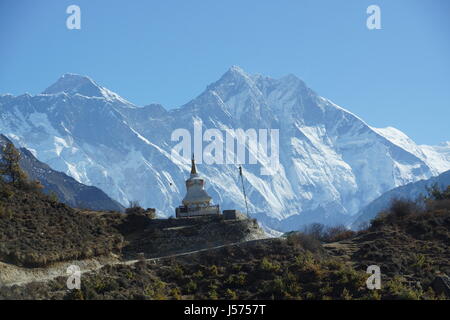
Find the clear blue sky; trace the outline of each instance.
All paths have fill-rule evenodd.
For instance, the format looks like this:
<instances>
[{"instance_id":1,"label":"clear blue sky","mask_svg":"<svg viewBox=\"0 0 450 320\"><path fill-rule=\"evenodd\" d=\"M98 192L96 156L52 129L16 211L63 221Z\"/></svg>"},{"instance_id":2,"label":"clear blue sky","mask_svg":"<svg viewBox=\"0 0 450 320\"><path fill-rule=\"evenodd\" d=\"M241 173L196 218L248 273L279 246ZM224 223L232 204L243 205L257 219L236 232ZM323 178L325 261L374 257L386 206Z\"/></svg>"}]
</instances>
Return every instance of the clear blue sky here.
<instances>
[{"instance_id":1,"label":"clear blue sky","mask_svg":"<svg viewBox=\"0 0 450 320\"><path fill-rule=\"evenodd\" d=\"M289 1L279 0L137 0L131 1L101 0L0 0L0 93L39 93L64 73L69 72L88 75L101 84L140 106L156 101L169 109L183 104L203 91L208 84L216 80L232 65L238 65L248 72L278 77L292 73L303 79L312 89L363 118L371 125L381 127L390 125L399 128L419 143L434 144L450 139L450 1L446 0L293 0ZM366 7L374 3L381 7L382 30L367 30L366 25ZM72 4L80 5L82 15L81 30L67 30L66 25L66 8Z\"/></svg>"}]
</instances>

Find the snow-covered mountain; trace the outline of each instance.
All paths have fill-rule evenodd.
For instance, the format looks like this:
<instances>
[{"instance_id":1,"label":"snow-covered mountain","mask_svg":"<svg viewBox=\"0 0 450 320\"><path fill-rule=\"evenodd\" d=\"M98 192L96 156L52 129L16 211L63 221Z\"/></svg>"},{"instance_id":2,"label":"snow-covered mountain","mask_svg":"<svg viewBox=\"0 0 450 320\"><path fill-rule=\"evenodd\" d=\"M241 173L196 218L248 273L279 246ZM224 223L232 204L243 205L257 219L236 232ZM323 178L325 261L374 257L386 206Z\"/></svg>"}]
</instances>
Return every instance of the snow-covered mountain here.
<instances>
[{"instance_id":1,"label":"snow-covered mountain","mask_svg":"<svg viewBox=\"0 0 450 320\"><path fill-rule=\"evenodd\" d=\"M192 132L194 123L202 123L203 129L216 128L223 132L227 129L279 129L279 171L274 175L261 175L261 167L269 166L257 153L258 163L243 165L250 214L258 218L267 226L284 231L296 229L302 224L317 222L331 224L344 222L371 201L392 188L435 175L450 168L450 146L435 147L419 146L397 129L374 129L355 115L313 92L297 77L290 75L278 79L248 74L238 67L232 67L217 81L209 85L202 94L179 108L168 110L157 104L140 107L136 106L86 77L72 74L64 75L40 95L0 95L0 131L16 143L32 151L38 159L86 184L100 187L110 196L125 205L131 200L136 200L146 207L155 207L161 216L171 216L185 194L184 182L191 164L186 158L171 158L171 150L177 142L171 141L171 133L178 128L185 128ZM198 164L198 170L206 179L206 188L215 203L219 203L223 209L234 208L244 210L245 206L236 164Z\"/></svg>"},{"instance_id":2,"label":"snow-covered mountain","mask_svg":"<svg viewBox=\"0 0 450 320\"><path fill-rule=\"evenodd\" d=\"M76 208L107 211L111 210L116 211L123 211L124 207L109 197L101 190L93 186L87 186L80 183L64 173L56 171L51 168L46 164L41 162L34 157L31 152L24 148L20 148L19 151L21 156L20 165L30 180L38 180L44 188L42 191L47 194L55 194L59 201ZM2 149L11 141L0 133L0 160L2 157Z\"/></svg>"}]
</instances>

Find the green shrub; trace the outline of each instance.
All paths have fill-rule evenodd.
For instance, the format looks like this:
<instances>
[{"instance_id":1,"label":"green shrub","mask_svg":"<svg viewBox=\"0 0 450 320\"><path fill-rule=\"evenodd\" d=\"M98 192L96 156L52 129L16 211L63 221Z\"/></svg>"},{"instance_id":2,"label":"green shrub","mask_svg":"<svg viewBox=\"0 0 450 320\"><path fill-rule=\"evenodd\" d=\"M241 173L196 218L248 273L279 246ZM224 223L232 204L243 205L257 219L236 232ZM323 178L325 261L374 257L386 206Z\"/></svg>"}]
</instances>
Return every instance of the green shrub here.
<instances>
[{"instance_id":1,"label":"green shrub","mask_svg":"<svg viewBox=\"0 0 450 320\"><path fill-rule=\"evenodd\" d=\"M225 293L225 297L230 300L236 300L238 297L237 293L234 291L228 288Z\"/></svg>"},{"instance_id":2,"label":"green shrub","mask_svg":"<svg viewBox=\"0 0 450 320\"><path fill-rule=\"evenodd\" d=\"M191 279L191 280L188 281L190 282L187 282L184 288L185 290L188 294L192 294L196 292L197 288L197 283L195 282Z\"/></svg>"},{"instance_id":3,"label":"green shrub","mask_svg":"<svg viewBox=\"0 0 450 320\"><path fill-rule=\"evenodd\" d=\"M273 262L268 259L268 258L265 257L261 260L260 265L260 269L266 272L268 272L275 273L280 271L281 266L277 262Z\"/></svg>"},{"instance_id":4,"label":"green shrub","mask_svg":"<svg viewBox=\"0 0 450 320\"><path fill-rule=\"evenodd\" d=\"M182 279L184 275L184 271L181 265L179 264L174 264L176 265L172 266L171 271L173 275L176 279Z\"/></svg>"},{"instance_id":5,"label":"green shrub","mask_svg":"<svg viewBox=\"0 0 450 320\"><path fill-rule=\"evenodd\" d=\"M171 289L170 294L175 300L181 300L182 298L180 290L177 286L176 288Z\"/></svg>"},{"instance_id":6,"label":"green shrub","mask_svg":"<svg viewBox=\"0 0 450 320\"><path fill-rule=\"evenodd\" d=\"M48 196L49 200L54 203L57 203L59 201L58 198L57 194L55 192L51 192Z\"/></svg>"},{"instance_id":7,"label":"green shrub","mask_svg":"<svg viewBox=\"0 0 450 320\"><path fill-rule=\"evenodd\" d=\"M217 277L219 274L219 268L215 265L211 265L209 268L208 272L210 276Z\"/></svg>"},{"instance_id":8,"label":"green shrub","mask_svg":"<svg viewBox=\"0 0 450 320\"><path fill-rule=\"evenodd\" d=\"M209 298L209 299L214 300L218 300L219 298L217 291L213 289L211 289L208 294Z\"/></svg>"},{"instance_id":9,"label":"green shrub","mask_svg":"<svg viewBox=\"0 0 450 320\"><path fill-rule=\"evenodd\" d=\"M241 272L242 273L237 274L233 274L229 275L227 279L225 280L225 284L230 285L234 287L243 287L246 283L246 274Z\"/></svg>"},{"instance_id":10,"label":"green shrub","mask_svg":"<svg viewBox=\"0 0 450 320\"><path fill-rule=\"evenodd\" d=\"M403 277L399 276L394 276L394 278L388 281L383 288L386 293L386 297L390 299L403 300L418 300L422 297L423 292L417 290L413 290L413 289L407 286L406 281Z\"/></svg>"}]
</instances>

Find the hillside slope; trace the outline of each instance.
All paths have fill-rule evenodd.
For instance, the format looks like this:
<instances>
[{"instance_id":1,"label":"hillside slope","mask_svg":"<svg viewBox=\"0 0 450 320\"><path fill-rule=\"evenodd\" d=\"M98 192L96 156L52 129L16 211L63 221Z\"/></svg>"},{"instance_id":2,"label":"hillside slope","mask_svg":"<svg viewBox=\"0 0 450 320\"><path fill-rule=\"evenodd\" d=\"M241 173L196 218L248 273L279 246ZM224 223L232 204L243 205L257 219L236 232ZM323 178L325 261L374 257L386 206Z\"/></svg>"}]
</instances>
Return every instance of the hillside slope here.
<instances>
[{"instance_id":1,"label":"hillside slope","mask_svg":"<svg viewBox=\"0 0 450 320\"><path fill-rule=\"evenodd\" d=\"M390 206L392 201L396 199L415 200L428 194L427 188L429 188L436 184L440 188L444 188L450 184L450 171L446 171L438 176L430 178L431 179L422 180L399 187L393 189L385 193L366 206L360 211L351 225L352 229L357 229L362 225L366 224L377 216L377 214L385 210Z\"/></svg>"},{"instance_id":2,"label":"hillside slope","mask_svg":"<svg viewBox=\"0 0 450 320\"><path fill-rule=\"evenodd\" d=\"M24 191L13 186L0 182L0 261L20 266L29 267L45 266L54 262L75 259L82 259L119 252L122 246L123 238L117 231L97 216L83 216L70 207L54 200L38 191Z\"/></svg>"},{"instance_id":3,"label":"hillside slope","mask_svg":"<svg viewBox=\"0 0 450 320\"><path fill-rule=\"evenodd\" d=\"M400 202L391 208L388 215L379 218L367 229L338 242L322 244L307 234L293 233L283 238L246 242L180 256L147 261L141 259L130 265L108 265L83 274L80 290L66 290L66 275L43 283L30 283L22 286L0 287L0 299L87 299L301 299L450 299L450 287L444 287L450 273L450 258L448 248L450 240L450 204L446 199L429 201L426 210L415 208L412 203ZM151 222L144 228L140 219L133 218L121 226L126 234L138 244ZM366 270L369 265L378 265L381 270L381 290L369 290L366 285L367 275ZM166 229L181 231L180 225L173 225ZM156 222L170 225L170 220ZM446 198L450 199L450 187ZM148 247L144 245L136 253ZM193 224L193 219L186 224Z\"/></svg>"},{"instance_id":4,"label":"hillside slope","mask_svg":"<svg viewBox=\"0 0 450 320\"><path fill-rule=\"evenodd\" d=\"M436 285L436 278L450 272L449 257L445 245L449 238L440 238L444 233L431 234L419 240L410 228L423 223L413 219L407 228L395 227L380 228L354 238L331 244L312 246L309 239L290 236L286 239L269 239L262 241L243 243L182 256L152 261L141 261L131 265L113 265L83 274L81 290L65 290L66 276L43 283L0 288L0 298L8 299L20 297L24 299L121 299L149 299L153 300L166 299L304 299L310 300L331 299L448 299L441 286ZM367 267L374 264L380 265L382 274L382 290L370 290L366 288ZM450 217L448 213L436 221L448 225ZM348 254L349 243L356 247L353 253Z\"/></svg>"}]
</instances>

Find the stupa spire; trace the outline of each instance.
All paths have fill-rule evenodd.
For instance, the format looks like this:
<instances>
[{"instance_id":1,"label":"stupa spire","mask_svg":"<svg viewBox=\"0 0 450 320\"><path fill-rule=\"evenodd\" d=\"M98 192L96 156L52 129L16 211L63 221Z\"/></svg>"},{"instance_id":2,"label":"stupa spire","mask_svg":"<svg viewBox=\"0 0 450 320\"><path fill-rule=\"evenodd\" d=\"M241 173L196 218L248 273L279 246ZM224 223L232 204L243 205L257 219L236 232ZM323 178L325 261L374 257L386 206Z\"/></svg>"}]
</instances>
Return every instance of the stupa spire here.
<instances>
[{"instance_id":1,"label":"stupa spire","mask_svg":"<svg viewBox=\"0 0 450 320\"><path fill-rule=\"evenodd\" d=\"M196 166L195 161L194 154L192 154L191 165L191 175L193 175L197 174Z\"/></svg>"}]
</instances>

